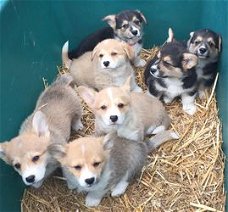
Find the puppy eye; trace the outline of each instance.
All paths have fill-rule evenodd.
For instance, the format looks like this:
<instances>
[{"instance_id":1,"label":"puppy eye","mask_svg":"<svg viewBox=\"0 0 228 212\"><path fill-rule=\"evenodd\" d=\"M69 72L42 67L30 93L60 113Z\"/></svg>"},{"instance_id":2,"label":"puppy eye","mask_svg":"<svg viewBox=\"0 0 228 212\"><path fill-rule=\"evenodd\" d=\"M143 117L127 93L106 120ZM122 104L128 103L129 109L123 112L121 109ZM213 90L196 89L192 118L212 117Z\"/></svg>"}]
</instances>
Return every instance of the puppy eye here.
<instances>
[{"instance_id":1,"label":"puppy eye","mask_svg":"<svg viewBox=\"0 0 228 212\"><path fill-rule=\"evenodd\" d=\"M107 107L108 106L102 105L100 108L103 110L105 110Z\"/></svg>"},{"instance_id":2,"label":"puppy eye","mask_svg":"<svg viewBox=\"0 0 228 212\"><path fill-rule=\"evenodd\" d=\"M21 167L20 163L16 163L15 165L14 163L14 167L17 169L20 169Z\"/></svg>"},{"instance_id":3,"label":"puppy eye","mask_svg":"<svg viewBox=\"0 0 228 212\"><path fill-rule=\"evenodd\" d=\"M94 167L98 167L101 163L102 162L94 162L93 165Z\"/></svg>"},{"instance_id":4,"label":"puppy eye","mask_svg":"<svg viewBox=\"0 0 228 212\"><path fill-rule=\"evenodd\" d=\"M40 156L35 156L32 158L32 162L35 162L39 160Z\"/></svg>"},{"instance_id":5,"label":"puppy eye","mask_svg":"<svg viewBox=\"0 0 228 212\"><path fill-rule=\"evenodd\" d=\"M194 43L196 45L197 45L201 42L196 40Z\"/></svg>"},{"instance_id":6,"label":"puppy eye","mask_svg":"<svg viewBox=\"0 0 228 212\"><path fill-rule=\"evenodd\" d=\"M123 103L119 103L118 106L118 108L123 108L124 106L124 104Z\"/></svg>"},{"instance_id":7,"label":"puppy eye","mask_svg":"<svg viewBox=\"0 0 228 212\"><path fill-rule=\"evenodd\" d=\"M111 54L112 56L116 56L118 54L116 52L112 52Z\"/></svg>"},{"instance_id":8,"label":"puppy eye","mask_svg":"<svg viewBox=\"0 0 228 212\"><path fill-rule=\"evenodd\" d=\"M127 29L129 26L129 24L124 24L123 23L122 28Z\"/></svg>"},{"instance_id":9,"label":"puppy eye","mask_svg":"<svg viewBox=\"0 0 228 212\"><path fill-rule=\"evenodd\" d=\"M139 26L140 22L139 20L135 20L134 22L137 26L138 24Z\"/></svg>"},{"instance_id":10,"label":"puppy eye","mask_svg":"<svg viewBox=\"0 0 228 212\"><path fill-rule=\"evenodd\" d=\"M164 64L168 66L173 66L173 65L166 61L163 61Z\"/></svg>"},{"instance_id":11,"label":"puppy eye","mask_svg":"<svg viewBox=\"0 0 228 212\"><path fill-rule=\"evenodd\" d=\"M105 55L102 54L100 54L99 57L101 58Z\"/></svg>"},{"instance_id":12,"label":"puppy eye","mask_svg":"<svg viewBox=\"0 0 228 212\"><path fill-rule=\"evenodd\" d=\"M82 167L79 165L73 167L77 170L81 170Z\"/></svg>"},{"instance_id":13,"label":"puppy eye","mask_svg":"<svg viewBox=\"0 0 228 212\"><path fill-rule=\"evenodd\" d=\"M214 46L214 43L210 41L208 43L210 47Z\"/></svg>"}]
</instances>

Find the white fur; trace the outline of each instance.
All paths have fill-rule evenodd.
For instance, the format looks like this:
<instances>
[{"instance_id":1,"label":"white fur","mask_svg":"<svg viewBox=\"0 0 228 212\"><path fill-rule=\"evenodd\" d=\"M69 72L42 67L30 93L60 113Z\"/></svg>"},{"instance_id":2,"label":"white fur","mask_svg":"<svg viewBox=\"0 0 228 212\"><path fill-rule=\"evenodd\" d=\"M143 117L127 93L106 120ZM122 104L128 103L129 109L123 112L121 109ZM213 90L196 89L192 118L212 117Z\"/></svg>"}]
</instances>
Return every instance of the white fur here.
<instances>
[{"instance_id":1,"label":"white fur","mask_svg":"<svg viewBox=\"0 0 228 212\"><path fill-rule=\"evenodd\" d=\"M95 182L94 180L95 183L96 179L97 176L89 170L87 166L83 167L82 171L81 169L80 178L78 179L78 183L79 183L81 187L88 187L88 184L84 181L87 179L91 178L95 178Z\"/></svg>"},{"instance_id":2,"label":"white fur","mask_svg":"<svg viewBox=\"0 0 228 212\"><path fill-rule=\"evenodd\" d=\"M183 93L181 97L182 99L183 110L190 115L192 115L196 112L197 108L194 102L195 100L195 95L193 96L191 96L184 94Z\"/></svg>"},{"instance_id":3,"label":"white fur","mask_svg":"<svg viewBox=\"0 0 228 212\"><path fill-rule=\"evenodd\" d=\"M76 130L74 131L82 130L83 129L83 125L81 121L81 119L80 119L76 118L78 119L73 120L72 125L72 129Z\"/></svg>"},{"instance_id":4,"label":"white fur","mask_svg":"<svg viewBox=\"0 0 228 212\"><path fill-rule=\"evenodd\" d=\"M121 195L125 192L127 187L128 187L129 183L127 180L128 178L128 173L126 173L126 174L121 180L121 181L116 184L114 188L112 188L111 196L114 197L120 196Z\"/></svg>"},{"instance_id":5,"label":"white fur","mask_svg":"<svg viewBox=\"0 0 228 212\"><path fill-rule=\"evenodd\" d=\"M157 127L151 132L154 134L160 133L161 132L165 130L166 128L166 127L162 125Z\"/></svg>"}]
</instances>

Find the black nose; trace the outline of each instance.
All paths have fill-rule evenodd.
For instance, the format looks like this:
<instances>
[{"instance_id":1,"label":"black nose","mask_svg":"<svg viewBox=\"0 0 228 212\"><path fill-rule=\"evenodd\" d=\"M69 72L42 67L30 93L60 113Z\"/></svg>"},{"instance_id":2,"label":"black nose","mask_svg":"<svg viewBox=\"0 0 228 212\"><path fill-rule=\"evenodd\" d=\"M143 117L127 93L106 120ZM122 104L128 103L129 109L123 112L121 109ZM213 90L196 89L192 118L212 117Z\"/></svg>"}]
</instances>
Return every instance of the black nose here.
<instances>
[{"instance_id":1,"label":"black nose","mask_svg":"<svg viewBox=\"0 0 228 212\"><path fill-rule=\"evenodd\" d=\"M207 49L203 47L199 49L200 53L203 54L207 51Z\"/></svg>"},{"instance_id":2,"label":"black nose","mask_svg":"<svg viewBox=\"0 0 228 212\"><path fill-rule=\"evenodd\" d=\"M150 68L150 73L153 74L156 72L156 69L152 68Z\"/></svg>"},{"instance_id":3,"label":"black nose","mask_svg":"<svg viewBox=\"0 0 228 212\"><path fill-rule=\"evenodd\" d=\"M93 177L91 178L85 179L85 182L89 185L93 184L95 180L95 178Z\"/></svg>"},{"instance_id":4,"label":"black nose","mask_svg":"<svg viewBox=\"0 0 228 212\"><path fill-rule=\"evenodd\" d=\"M136 30L134 30L130 32L134 35L137 35L138 33L138 31Z\"/></svg>"},{"instance_id":5,"label":"black nose","mask_svg":"<svg viewBox=\"0 0 228 212\"><path fill-rule=\"evenodd\" d=\"M118 116L117 115L114 115L110 116L110 118L112 122L116 122L118 120Z\"/></svg>"},{"instance_id":6,"label":"black nose","mask_svg":"<svg viewBox=\"0 0 228 212\"><path fill-rule=\"evenodd\" d=\"M109 67L107 66L111 63L108 61L104 61L103 63L105 67Z\"/></svg>"},{"instance_id":7,"label":"black nose","mask_svg":"<svg viewBox=\"0 0 228 212\"><path fill-rule=\"evenodd\" d=\"M26 181L29 183L33 183L35 180L35 175L31 175L28 177L26 177Z\"/></svg>"}]
</instances>

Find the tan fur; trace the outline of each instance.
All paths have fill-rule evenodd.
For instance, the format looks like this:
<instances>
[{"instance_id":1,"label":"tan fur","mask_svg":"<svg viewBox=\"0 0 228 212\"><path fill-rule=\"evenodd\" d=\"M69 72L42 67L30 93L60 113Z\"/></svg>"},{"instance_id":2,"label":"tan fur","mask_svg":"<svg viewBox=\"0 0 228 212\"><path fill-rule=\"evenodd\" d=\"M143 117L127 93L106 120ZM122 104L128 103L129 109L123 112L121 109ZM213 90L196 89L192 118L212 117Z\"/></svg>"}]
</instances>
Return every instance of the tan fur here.
<instances>
[{"instance_id":1,"label":"tan fur","mask_svg":"<svg viewBox=\"0 0 228 212\"><path fill-rule=\"evenodd\" d=\"M118 41L114 39L108 39L101 42L94 48L93 52L87 52L78 58L73 60L70 67L70 72L74 78L78 86L83 85L99 90L100 90L106 87L114 85L119 86L123 85L126 80L129 76L132 76L131 89L137 91L142 91L137 85L134 79L134 72L130 62L134 57L134 51L130 46L123 42ZM103 62L104 58L108 58L108 61L110 61L110 67L104 67ZM63 62L69 64L68 60L64 58ZM66 56L62 57L66 58ZM103 55L103 57L100 56Z\"/></svg>"}]
</instances>

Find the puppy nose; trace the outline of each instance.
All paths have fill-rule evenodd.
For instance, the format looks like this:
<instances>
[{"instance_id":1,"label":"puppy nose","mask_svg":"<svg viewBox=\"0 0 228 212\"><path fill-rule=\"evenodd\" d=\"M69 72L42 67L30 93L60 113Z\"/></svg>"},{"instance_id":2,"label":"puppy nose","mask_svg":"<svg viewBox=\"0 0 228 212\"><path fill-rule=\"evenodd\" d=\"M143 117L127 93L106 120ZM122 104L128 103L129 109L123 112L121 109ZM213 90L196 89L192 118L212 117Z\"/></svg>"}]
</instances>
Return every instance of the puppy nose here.
<instances>
[{"instance_id":1,"label":"puppy nose","mask_svg":"<svg viewBox=\"0 0 228 212\"><path fill-rule=\"evenodd\" d=\"M111 63L108 61L104 61L103 63L105 67L109 67L107 66Z\"/></svg>"},{"instance_id":2,"label":"puppy nose","mask_svg":"<svg viewBox=\"0 0 228 212\"><path fill-rule=\"evenodd\" d=\"M152 68L150 70L151 75L152 73L153 75L156 71L156 69Z\"/></svg>"},{"instance_id":3,"label":"puppy nose","mask_svg":"<svg viewBox=\"0 0 228 212\"><path fill-rule=\"evenodd\" d=\"M91 178L85 179L85 182L89 185L93 184L95 180L95 178L93 177Z\"/></svg>"},{"instance_id":4,"label":"puppy nose","mask_svg":"<svg viewBox=\"0 0 228 212\"><path fill-rule=\"evenodd\" d=\"M110 118L112 122L116 122L118 120L118 116L117 115L114 115L110 116Z\"/></svg>"},{"instance_id":5,"label":"puppy nose","mask_svg":"<svg viewBox=\"0 0 228 212\"><path fill-rule=\"evenodd\" d=\"M26 177L26 181L29 183L33 183L35 180L35 175L29 175L31 176Z\"/></svg>"},{"instance_id":6,"label":"puppy nose","mask_svg":"<svg viewBox=\"0 0 228 212\"><path fill-rule=\"evenodd\" d=\"M207 50L207 49L203 47L202 46L199 50L201 54L204 54Z\"/></svg>"},{"instance_id":7,"label":"puppy nose","mask_svg":"<svg viewBox=\"0 0 228 212\"><path fill-rule=\"evenodd\" d=\"M138 31L136 30L134 30L130 32L134 35L137 35L138 33Z\"/></svg>"}]
</instances>

